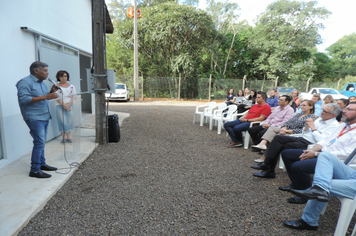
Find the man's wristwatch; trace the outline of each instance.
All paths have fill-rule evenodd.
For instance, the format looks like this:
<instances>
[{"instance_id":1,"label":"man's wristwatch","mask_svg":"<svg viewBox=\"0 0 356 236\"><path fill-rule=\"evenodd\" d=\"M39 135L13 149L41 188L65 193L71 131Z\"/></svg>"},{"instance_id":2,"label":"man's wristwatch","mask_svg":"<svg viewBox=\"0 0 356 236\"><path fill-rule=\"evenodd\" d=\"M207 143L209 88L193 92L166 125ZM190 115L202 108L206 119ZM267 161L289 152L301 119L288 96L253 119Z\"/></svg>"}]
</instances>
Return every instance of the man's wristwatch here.
<instances>
[{"instance_id":1,"label":"man's wristwatch","mask_svg":"<svg viewBox=\"0 0 356 236\"><path fill-rule=\"evenodd\" d=\"M313 156L317 157L319 153L320 152L315 152L315 155Z\"/></svg>"}]
</instances>

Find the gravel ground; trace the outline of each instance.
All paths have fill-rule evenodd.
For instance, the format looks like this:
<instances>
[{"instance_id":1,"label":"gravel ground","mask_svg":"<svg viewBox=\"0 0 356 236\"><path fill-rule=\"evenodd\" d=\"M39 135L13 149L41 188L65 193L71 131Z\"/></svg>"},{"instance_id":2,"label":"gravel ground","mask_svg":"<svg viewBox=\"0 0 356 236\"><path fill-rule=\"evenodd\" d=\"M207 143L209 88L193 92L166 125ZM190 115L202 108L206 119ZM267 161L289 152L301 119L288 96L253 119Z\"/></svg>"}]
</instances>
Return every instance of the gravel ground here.
<instances>
[{"instance_id":1,"label":"gravel ground","mask_svg":"<svg viewBox=\"0 0 356 236\"><path fill-rule=\"evenodd\" d=\"M211 132L206 124L202 127L192 123L196 103L142 102L131 102L127 103L110 103L110 110L131 113L130 117L125 119L121 128L121 139L119 143L112 143L98 147L40 212L39 212L18 235L333 235L339 212L340 202L333 198L326 212L320 219L318 231L296 231L283 226L283 220L292 220L300 218L305 205L291 205L286 202L286 198L293 197L290 193L279 191L277 186L286 186L290 183L286 172L277 170L275 179L258 179L251 175L257 171L250 168L259 155L243 148L226 148L225 146L230 140L223 131L221 135L217 135L216 128Z\"/></svg>"}]
</instances>

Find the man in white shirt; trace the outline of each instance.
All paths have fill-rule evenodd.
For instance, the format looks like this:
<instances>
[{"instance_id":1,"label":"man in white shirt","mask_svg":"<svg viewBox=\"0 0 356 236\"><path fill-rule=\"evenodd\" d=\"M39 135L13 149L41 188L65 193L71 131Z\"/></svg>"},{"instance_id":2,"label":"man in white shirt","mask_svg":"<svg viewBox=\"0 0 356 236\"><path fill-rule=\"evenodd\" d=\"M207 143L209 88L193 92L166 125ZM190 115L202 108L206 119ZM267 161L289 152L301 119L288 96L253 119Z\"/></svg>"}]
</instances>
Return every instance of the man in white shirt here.
<instances>
[{"instance_id":1,"label":"man in white shirt","mask_svg":"<svg viewBox=\"0 0 356 236\"><path fill-rule=\"evenodd\" d=\"M293 162L289 161L291 166L294 162L299 160L299 156L303 153L303 149L307 149L308 145L316 143L325 137L328 137L332 132L339 124L336 120L335 116L339 113L340 109L338 105L334 103L324 105L324 111L319 119L318 118L314 123L314 119L307 119L305 126L302 132L302 137L297 137L282 135L276 135L270 145L269 149L271 154L266 156L266 160L262 163L255 166L251 166L251 168L262 170L262 172L253 174L253 176L263 178L274 178L275 174L274 170L279 158L279 154L285 152L282 150L290 150ZM288 187L281 187L280 189L286 191Z\"/></svg>"},{"instance_id":2,"label":"man in white shirt","mask_svg":"<svg viewBox=\"0 0 356 236\"><path fill-rule=\"evenodd\" d=\"M319 217L326 204L330 196L343 197L353 199L356 194L356 170L342 163L351 153L356 148L356 103L350 103L344 110L342 119L343 123L327 138L320 141L311 150L305 150L300 157L302 161L310 159L318 155L318 160L316 165L314 178L312 187L305 190L298 190L292 189L289 191L300 197L308 200L301 219L292 221L284 221L284 224L288 227L301 230L317 230Z\"/></svg>"},{"instance_id":3,"label":"man in white shirt","mask_svg":"<svg viewBox=\"0 0 356 236\"><path fill-rule=\"evenodd\" d=\"M289 176L292 182L290 186L286 187L279 187L280 190L284 191L288 191L291 189L303 190L311 187L312 183L311 179L310 174L314 174L315 168L317 161L316 156L311 156L308 150L294 149L296 150L284 150L281 154ZM337 125L337 128L330 132L325 136L323 134L323 139L317 141L316 147L321 147L318 145L323 145L323 149L315 149L318 151L322 150L324 152L331 152L337 157L344 161L356 145L356 143L349 142L353 140L356 141L356 137L354 138L347 136L349 135L344 136L340 141L345 141L334 145L328 145L324 143L330 138L328 137L334 137L330 139L335 141L341 130L345 127L344 123ZM294 204L304 204L308 201L299 197L296 197L287 199L288 202ZM302 159L304 153L308 153L308 159ZM314 155L318 155L320 152L314 153L313 151ZM322 116L326 112L322 111ZM338 137L337 139L339 142L340 140ZM326 128L324 131L328 131ZM325 105L324 108L325 111Z\"/></svg>"}]
</instances>

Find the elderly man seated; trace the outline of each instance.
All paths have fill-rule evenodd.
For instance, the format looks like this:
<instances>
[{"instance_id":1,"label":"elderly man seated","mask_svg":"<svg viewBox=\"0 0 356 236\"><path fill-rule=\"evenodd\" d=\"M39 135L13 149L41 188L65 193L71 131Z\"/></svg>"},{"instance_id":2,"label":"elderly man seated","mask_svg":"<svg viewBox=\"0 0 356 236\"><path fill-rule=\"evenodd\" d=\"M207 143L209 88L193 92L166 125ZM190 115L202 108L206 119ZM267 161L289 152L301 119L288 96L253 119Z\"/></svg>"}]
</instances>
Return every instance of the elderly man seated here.
<instances>
[{"instance_id":1,"label":"elderly man seated","mask_svg":"<svg viewBox=\"0 0 356 236\"><path fill-rule=\"evenodd\" d=\"M346 123L341 123L330 135L329 134L320 141L311 149L306 151L302 149L284 150L281 154L289 176L292 182L290 186L278 188L283 191L288 191L291 189L303 190L309 188L312 184L310 174L314 174L315 167L318 160L317 156L322 152L330 152L339 159L344 160L351 152L356 145L356 102L347 106L343 113L342 121ZM308 201L299 197L295 197L286 200L290 203L299 204L303 204ZM328 107L324 107L325 110Z\"/></svg>"},{"instance_id":2,"label":"elderly man seated","mask_svg":"<svg viewBox=\"0 0 356 236\"><path fill-rule=\"evenodd\" d=\"M256 103L258 104L253 105L249 111L243 116L239 119L235 121L228 122L224 124L224 127L229 134L232 141L226 146L229 147L238 147L242 146L242 131L247 131L250 125L250 122L257 121L262 121L266 119L271 113L271 109L269 105L265 102L267 97L266 93L261 92L257 94Z\"/></svg>"},{"instance_id":3,"label":"elderly man seated","mask_svg":"<svg viewBox=\"0 0 356 236\"><path fill-rule=\"evenodd\" d=\"M330 152L321 152L316 165L314 178L312 187L306 190L295 190L293 189L290 191L298 196L309 200L300 219L292 221L283 221L284 225L292 229L305 230L317 230L319 217L324 208L329 200L329 196L331 196L354 199L356 194L356 170L344 164L340 159ZM338 140L336 140L329 145L338 145ZM342 133L350 132L352 124L348 130L350 131L343 130ZM355 109L350 112L356 113L356 105ZM355 123L352 127L355 128Z\"/></svg>"},{"instance_id":4,"label":"elderly man seated","mask_svg":"<svg viewBox=\"0 0 356 236\"><path fill-rule=\"evenodd\" d=\"M266 160L262 163L255 166L251 166L251 168L262 170L262 172L253 174L253 176L263 178L274 178L275 174L274 170L279 158L279 154L286 149L306 149L308 145L318 142L322 137L328 137L337 126L339 125L335 118L338 113L340 109L337 104L329 104L324 107L324 111L319 119L314 122L313 120L309 118L302 132L302 137L297 137L277 135L273 140L270 145L266 154ZM319 135L322 134L323 136Z\"/></svg>"}]
</instances>

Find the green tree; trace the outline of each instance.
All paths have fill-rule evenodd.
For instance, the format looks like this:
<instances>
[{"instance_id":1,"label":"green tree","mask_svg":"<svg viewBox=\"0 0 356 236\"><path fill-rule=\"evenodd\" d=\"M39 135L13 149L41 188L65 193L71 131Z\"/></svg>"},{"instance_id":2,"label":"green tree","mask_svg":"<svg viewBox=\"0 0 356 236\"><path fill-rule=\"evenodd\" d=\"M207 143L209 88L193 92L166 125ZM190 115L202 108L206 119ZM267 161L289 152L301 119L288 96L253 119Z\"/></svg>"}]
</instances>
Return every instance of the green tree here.
<instances>
[{"instance_id":1,"label":"green tree","mask_svg":"<svg viewBox=\"0 0 356 236\"><path fill-rule=\"evenodd\" d=\"M211 17L214 23L214 26L217 32L212 43L208 49L209 51L211 63L210 67L212 71L217 71L220 75L225 75L228 62L229 62L231 50L233 49L235 38L238 33L244 26L247 23L245 22L236 23L239 16L237 13L240 9L238 4L230 2L226 0L225 1L217 2L213 0L206 1L208 6L206 9L207 12ZM226 45L227 45L229 46L226 52ZM227 36L229 33L232 37Z\"/></svg>"},{"instance_id":2,"label":"green tree","mask_svg":"<svg viewBox=\"0 0 356 236\"><path fill-rule=\"evenodd\" d=\"M313 71L313 81L324 81L333 79L335 75L334 74L332 62L330 58L324 53L320 52L317 52L313 54L313 55L315 59L314 60L315 69Z\"/></svg>"},{"instance_id":3,"label":"green tree","mask_svg":"<svg viewBox=\"0 0 356 236\"><path fill-rule=\"evenodd\" d=\"M355 76L356 74L356 33L351 33L353 34L343 36L343 37L333 44L326 49L328 51L328 55L330 55L332 59L333 66L336 76L343 79L346 75Z\"/></svg>"},{"instance_id":4,"label":"green tree","mask_svg":"<svg viewBox=\"0 0 356 236\"><path fill-rule=\"evenodd\" d=\"M315 67L313 64L314 59L310 51L315 45L321 42L320 36L317 31L323 27L319 20L326 19L331 13L324 8L316 7L317 1L303 2L284 0L279 0L269 5L264 13L258 16L256 26L250 39L250 45L258 55L258 59L254 61L255 69L256 73L263 75L267 75L268 78L275 78L279 76L280 80L291 79L306 79L311 76Z\"/></svg>"},{"instance_id":5,"label":"green tree","mask_svg":"<svg viewBox=\"0 0 356 236\"><path fill-rule=\"evenodd\" d=\"M204 11L200 10L188 5L181 5L174 2L166 2L164 3L141 8L143 15L138 21L139 66L139 70L146 75L151 75L163 77L173 77L173 84L177 85L178 74L182 74L182 83L188 84L187 90L192 90L196 89L197 77L197 68L199 65L199 55L212 43L215 32L214 25L209 15ZM108 53L108 64L117 70L118 74L124 74L132 71L133 37L133 24L132 19L126 18L122 20L120 18L115 24L115 31L112 37L108 37L107 43ZM190 94L194 95L194 91L185 91L183 89L182 93Z\"/></svg>"}]
</instances>

